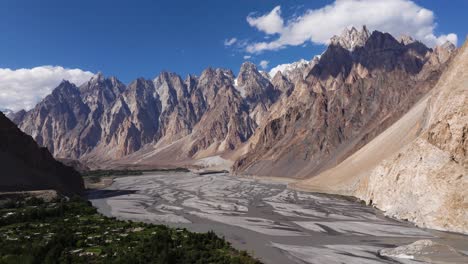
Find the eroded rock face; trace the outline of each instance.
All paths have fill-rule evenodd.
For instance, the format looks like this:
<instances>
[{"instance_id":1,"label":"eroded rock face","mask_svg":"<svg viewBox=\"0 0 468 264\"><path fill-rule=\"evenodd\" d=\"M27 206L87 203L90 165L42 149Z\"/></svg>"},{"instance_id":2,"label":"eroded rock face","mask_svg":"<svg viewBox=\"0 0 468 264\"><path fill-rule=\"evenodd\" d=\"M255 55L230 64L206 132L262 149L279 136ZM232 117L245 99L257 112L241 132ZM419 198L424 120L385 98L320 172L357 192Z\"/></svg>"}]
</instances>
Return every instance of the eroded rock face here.
<instances>
[{"instance_id":1,"label":"eroded rock face","mask_svg":"<svg viewBox=\"0 0 468 264\"><path fill-rule=\"evenodd\" d=\"M79 87L65 81L32 110L10 115L24 131L31 135L59 158L78 159L87 162L112 161L121 159L146 147L163 148L179 140L185 140L186 144L175 153L173 160L181 160L194 157L200 152L206 155L219 153L234 149L244 143L252 134L257 125L255 119L263 115L274 102L279 91L275 90L269 80L258 71L254 65L245 64L239 81L248 93L244 97L234 86L235 78L231 70L215 69L209 68L202 73L200 77L190 76L184 81L175 73L163 72L152 81L140 78L126 86L113 77L107 79L100 73Z\"/></svg>"},{"instance_id":2,"label":"eroded rock face","mask_svg":"<svg viewBox=\"0 0 468 264\"><path fill-rule=\"evenodd\" d=\"M338 45L345 49L350 50L348 51L353 51L355 48L364 46L369 38L371 34L368 30L366 26L363 26L361 30L359 31L354 27L349 28L351 29L345 28L340 36L336 36L332 37L330 41L332 45Z\"/></svg>"},{"instance_id":3,"label":"eroded rock face","mask_svg":"<svg viewBox=\"0 0 468 264\"><path fill-rule=\"evenodd\" d=\"M46 148L40 148L32 138L19 130L13 122L0 113L0 158L2 173L0 173L0 191L23 191L53 189L69 195L76 194L80 194L84 189L83 181L80 175L74 170L55 160Z\"/></svg>"},{"instance_id":4,"label":"eroded rock face","mask_svg":"<svg viewBox=\"0 0 468 264\"><path fill-rule=\"evenodd\" d=\"M56 157L78 157L91 148L87 141L87 137L81 133L88 126L87 122L88 116L91 112L89 106L84 103L81 97L78 87L64 80L56 89L33 109L24 115L23 120L19 123L19 127L26 133L30 135L36 140L39 145L47 147ZM88 132L92 134L93 130Z\"/></svg>"},{"instance_id":5,"label":"eroded rock face","mask_svg":"<svg viewBox=\"0 0 468 264\"><path fill-rule=\"evenodd\" d=\"M428 63L432 54L429 48L411 43L407 45L401 43L388 34L375 31L369 37L365 30L361 33L366 43L357 41L350 52L347 46L339 41L332 42L315 66L310 71L303 81L296 81L293 91L286 101L280 100L281 107L273 106L270 114L249 141L251 149L235 163L234 169L248 174L287 177L305 177L314 175L337 164L368 142L400 117L417 101L432 88L440 75L443 64ZM288 90L288 82L279 74L273 80L278 89Z\"/></svg>"},{"instance_id":6,"label":"eroded rock face","mask_svg":"<svg viewBox=\"0 0 468 264\"><path fill-rule=\"evenodd\" d=\"M383 210L388 214L397 218L408 219L420 226L437 229L468 233L468 205L466 201L468 195L467 136L468 126L468 43L465 43L438 82L428 103L424 117L424 126L418 138L394 155L383 161L365 178L358 185L355 195Z\"/></svg>"}]
</instances>

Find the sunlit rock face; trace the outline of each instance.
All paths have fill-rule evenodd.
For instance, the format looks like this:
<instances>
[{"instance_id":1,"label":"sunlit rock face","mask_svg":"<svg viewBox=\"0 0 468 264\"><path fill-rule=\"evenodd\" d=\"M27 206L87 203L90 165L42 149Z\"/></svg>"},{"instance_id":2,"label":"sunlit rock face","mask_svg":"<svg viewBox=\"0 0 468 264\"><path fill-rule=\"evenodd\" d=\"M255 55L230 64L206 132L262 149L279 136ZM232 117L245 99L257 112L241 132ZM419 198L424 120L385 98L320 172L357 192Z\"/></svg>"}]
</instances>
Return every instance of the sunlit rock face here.
<instances>
[{"instance_id":1,"label":"sunlit rock face","mask_svg":"<svg viewBox=\"0 0 468 264\"><path fill-rule=\"evenodd\" d=\"M270 114L257 130L249 142L249 151L235 163L234 170L243 173L257 175L306 178L317 174L336 165L368 142L398 119L435 85L445 65L446 60L433 61L434 52L419 42L414 42L407 45L398 41L389 34L376 31L369 35L364 28L361 33L351 33L334 39L315 65L310 70L303 81L295 81L293 90L287 100L280 100L270 110ZM285 91L289 90L289 84L284 76L278 75L273 78L275 86ZM363 36L354 38L354 34ZM448 49L447 54L453 53Z\"/></svg>"},{"instance_id":2,"label":"sunlit rock face","mask_svg":"<svg viewBox=\"0 0 468 264\"><path fill-rule=\"evenodd\" d=\"M31 111L11 114L11 118L26 132L34 137L40 144L46 146L56 157L65 158L80 159L84 161L111 161L120 159L141 150L146 146L160 149L180 140L184 141L184 145L174 152L171 148L172 161L190 158L204 151L203 155L207 156L235 149L251 136L257 124L255 119L263 115L274 102L280 93L274 89L270 81L261 74L254 65L245 64L238 81L248 92L244 96L235 86L235 77L230 70L208 68L199 77L189 76L185 81L175 73L163 72L152 81L140 78L126 86L114 77L106 78L100 72L86 83L79 87L65 81Z\"/></svg>"},{"instance_id":3,"label":"sunlit rock face","mask_svg":"<svg viewBox=\"0 0 468 264\"><path fill-rule=\"evenodd\" d=\"M466 205L466 197L468 197L467 141L465 136L468 122L467 93L468 73L468 50L466 45L454 52L448 60L448 65L432 90L400 119L367 144L334 167L306 180L296 183L292 187L310 190L356 196L368 204L384 210L387 215L400 219L409 220L419 226L430 228L464 233L468 233L468 216ZM434 65L430 60L425 67L434 70ZM431 53L429 57L437 56L437 53Z\"/></svg>"},{"instance_id":4,"label":"sunlit rock face","mask_svg":"<svg viewBox=\"0 0 468 264\"><path fill-rule=\"evenodd\" d=\"M423 127L418 137L394 155L381 162L361 183L356 191L355 195L370 203L384 210L390 215L398 218L407 219L421 226L437 229L468 233L468 213L466 202L468 195L468 161L467 157L468 141L466 137L468 129L468 46L466 42L439 80L427 105L423 119Z\"/></svg>"}]
</instances>

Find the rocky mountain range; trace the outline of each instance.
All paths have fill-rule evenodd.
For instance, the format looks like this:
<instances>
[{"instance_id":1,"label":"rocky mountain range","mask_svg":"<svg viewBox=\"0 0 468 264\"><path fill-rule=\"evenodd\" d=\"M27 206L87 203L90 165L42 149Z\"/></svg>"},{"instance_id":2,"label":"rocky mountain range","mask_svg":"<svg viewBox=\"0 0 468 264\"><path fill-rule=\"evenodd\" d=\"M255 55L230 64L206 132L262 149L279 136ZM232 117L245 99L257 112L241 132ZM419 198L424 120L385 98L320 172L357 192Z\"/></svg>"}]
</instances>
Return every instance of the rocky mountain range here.
<instances>
[{"instance_id":1,"label":"rocky mountain range","mask_svg":"<svg viewBox=\"0 0 468 264\"><path fill-rule=\"evenodd\" d=\"M284 176L302 178L313 176L324 170L334 166L367 143L400 117L434 86L444 68L449 57L444 54L452 52L453 48L430 50L418 41L404 45L389 34L375 31L370 35L364 27L360 32L360 37L356 37L355 29L346 31L340 36L335 36L328 48L303 79L296 78L293 91L287 99L280 101L271 108L269 117L259 127L249 141L247 154L239 158L234 165L234 170L249 174L267 176ZM353 49L348 46L341 43L352 43Z\"/></svg>"},{"instance_id":2,"label":"rocky mountain range","mask_svg":"<svg viewBox=\"0 0 468 264\"><path fill-rule=\"evenodd\" d=\"M114 77L105 77L100 73L79 87L65 80L48 96L33 109L10 114L10 118L41 145L47 147L55 157L80 160L93 166L139 165L152 166L178 166L195 165L199 159L216 157L229 165L235 162L233 170L249 174L274 176L307 177L335 164L350 155L396 120L431 88L440 74L454 47L445 45L432 50L420 43L409 38L399 41L390 35L376 31L371 34L364 26L361 30L345 29L342 35L333 37L326 51L309 62L304 61L285 68L272 76L258 70L254 64L245 61L236 77L230 70L207 68L199 77L190 75L183 79L175 73L163 72L153 80L138 79L126 86Z\"/></svg>"}]
</instances>

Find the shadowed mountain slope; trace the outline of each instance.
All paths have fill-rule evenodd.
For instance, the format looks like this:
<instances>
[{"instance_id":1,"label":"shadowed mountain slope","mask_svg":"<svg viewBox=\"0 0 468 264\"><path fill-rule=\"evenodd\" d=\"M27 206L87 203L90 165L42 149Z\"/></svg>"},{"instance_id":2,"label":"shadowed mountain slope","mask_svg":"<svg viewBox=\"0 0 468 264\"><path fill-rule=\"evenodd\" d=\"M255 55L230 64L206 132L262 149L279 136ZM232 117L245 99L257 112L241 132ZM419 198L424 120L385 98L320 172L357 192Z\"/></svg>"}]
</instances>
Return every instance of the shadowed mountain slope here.
<instances>
[{"instance_id":1,"label":"shadowed mountain slope","mask_svg":"<svg viewBox=\"0 0 468 264\"><path fill-rule=\"evenodd\" d=\"M57 190L66 194L80 194L84 189L83 181L80 175L73 169L55 160L46 148L40 147L34 141L31 137L25 134L12 122L0 112L0 161L1 165L0 182L0 191L23 191L52 189Z\"/></svg>"}]
</instances>

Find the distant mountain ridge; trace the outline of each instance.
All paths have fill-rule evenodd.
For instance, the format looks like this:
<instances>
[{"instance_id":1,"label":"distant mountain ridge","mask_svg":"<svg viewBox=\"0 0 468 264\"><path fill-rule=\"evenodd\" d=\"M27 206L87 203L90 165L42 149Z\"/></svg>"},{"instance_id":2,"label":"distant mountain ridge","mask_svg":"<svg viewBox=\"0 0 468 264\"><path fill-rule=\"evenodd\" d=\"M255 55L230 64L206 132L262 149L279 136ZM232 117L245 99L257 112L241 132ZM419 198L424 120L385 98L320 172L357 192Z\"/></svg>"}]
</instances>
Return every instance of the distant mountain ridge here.
<instances>
[{"instance_id":1,"label":"distant mountain ridge","mask_svg":"<svg viewBox=\"0 0 468 264\"><path fill-rule=\"evenodd\" d=\"M199 77L191 76L183 79L175 73L163 72L153 80L138 79L126 86L114 77L106 78L100 73L79 87L64 81L32 110L8 115L21 129L32 136L39 144L48 148L55 157L80 160L93 166L190 166L205 158L218 157L224 165L238 172L257 175L301 177L310 176L350 155L396 120L433 86L453 50L449 47L438 47L433 50L416 41L399 41L389 34L375 31L371 34L364 26L361 30L347 29L339 36L332 37L328 48L320 57L288 67L272 76L261 72L250 62L243 63L237 77L230 70L207 68Z\"/></svg>"}]
</instances>

